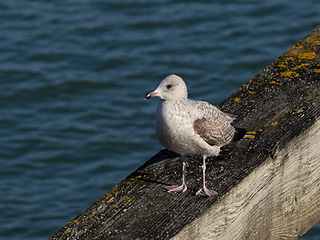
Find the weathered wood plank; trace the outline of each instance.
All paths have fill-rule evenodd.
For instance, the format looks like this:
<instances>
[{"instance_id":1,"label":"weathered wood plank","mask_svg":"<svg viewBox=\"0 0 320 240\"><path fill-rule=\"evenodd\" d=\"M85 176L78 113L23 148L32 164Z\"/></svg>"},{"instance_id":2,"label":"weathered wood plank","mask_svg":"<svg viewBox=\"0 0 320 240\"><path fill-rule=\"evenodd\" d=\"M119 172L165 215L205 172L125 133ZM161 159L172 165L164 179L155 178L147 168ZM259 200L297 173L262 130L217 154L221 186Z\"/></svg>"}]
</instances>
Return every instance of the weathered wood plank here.
<instances>
[{"instance_id":1,"label":"weathered wood plank","mask_svg":"<svg viewBox=\"0 0 320 240\"><path fill-rule=\"evenodd\" d=\"M256 137L239 141L226 146L218 157L207 160L207 186L219 192L217 197L205 198L194 196L201 184L201 157L188 157L187 171L188 189L185 193L175 194L164 191L163 186L180 181L181 168L179 155L166 150L161 151L76 218L55 234L49 239L213 239L296 239L320 220L319 175L319 158L320 74L320 26L319 26L242 87L219 106L223 111L238 114L235 126L248 129Z\"/></svg>"},{"instance_id":2,"label":"weathered wood plank","mask_svg":"<svg viewBox=\"0 0 320 240\"><path fill-rule=\"evenodd\" d=\"M221 200L214 204L202 215L194 221L183 228L173 239L289 239L296 239L304 233L319 220L320 214L320 203L319 199L320 189L320 119L310 129L291 141L279 152L275 158L268 157L264 162L234 188L229 191Z\"/></svg>"}]
</instances>

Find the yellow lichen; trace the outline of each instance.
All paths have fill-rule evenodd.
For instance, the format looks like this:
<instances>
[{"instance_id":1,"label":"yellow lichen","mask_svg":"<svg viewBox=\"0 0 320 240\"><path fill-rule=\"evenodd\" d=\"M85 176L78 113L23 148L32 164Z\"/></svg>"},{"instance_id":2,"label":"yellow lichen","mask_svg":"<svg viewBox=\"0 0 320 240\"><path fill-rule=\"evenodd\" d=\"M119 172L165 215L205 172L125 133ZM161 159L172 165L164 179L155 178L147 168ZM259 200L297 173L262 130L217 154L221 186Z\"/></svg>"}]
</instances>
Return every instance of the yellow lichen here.
<instances>
[{"instance_id":1,"label":"yellow lichen","mask_svg":"<svg viewBox=\"0 0 320 240\"><path fill-rule=\"evenodd\" d=\"M320 69L315 69L314 72L316 73L320 73Z\"/></svg>"},{"instance_id":2,"label":"yellow lichen","mask_svg":"<svg viewBox=\"0 0 320 240\"><path fill-rule=\"evenodd\" d=\"M271 126L275 126L278 125L278 122L271 122Z\"/></svg>"},{"instance_id":3,"label":"yellow lichen","mask_svg":"<svg viewBox=\"0 0 320 240\"><path fill-rule=\"evenodd\" d=\"M252 139L256 137L252 135L253 136L246 136L243 138L248 138Z\"/></svg>"},{"instance_id":4,"label":"yellow lichen","mask_svg":"<svg viewBox=\"0 0 320 240\"><path fill-rule=\"evenodd\" d=\"M264 130L262 129L257 130L260 132L261 132Z\"/></svg>"},{"instance_id":5,"label":"yellow lichen","mask_svg":"<svg viewBox=\"0 0 320 240\"><path fill-rule=\"evenodd\" d=\"M111 198L112 196L112 194L108 193L107 194L100 198L98 201L102 201L103 199L107 200Z\"/></svg>"},{"instance_id":6,"label":"yellow lichen","mask_svg":"<svg viewBox=\"0 0 320 240\"><path fill-rule=\"evenodd\" d=\"M310 65L311 64L306 63L304 64L302 64L294 67L293 69L296 70L302 67Z\"/></svg>"},{"instance_id":7,"label":"yellow lichen","mask_svg":"<svg viewBox=\"0 0 320 240\"><path fill-rule=\"evenodd\" d=\"M254 102L254 100L249 100L249 102Z\"/></svg>"},{"instance_id":8,"label":"yellow lichen","mask_svg":"<svg viewBox=\"0 0 320 240\"><path fill-rule=\"evenodd\" d=\"M298 77L299 75L299 73L292 71L283 71L285 72L281 72L280 75L283 77L290 77L288 78Z\"/></svg>"},{"instance_id":9,"label":"yellow lichen","mask_svg":"<svg viewBox=\"0 0 320 240\"><path fill-rule=\"evenodd\" d=\"M287 57L283 59L286 61L291 61L295 60L291 57Z\"/></svg>"},{"instance_id":10,"label":"yellow lichen","mask_svg":"<svg viewBox=\"0 0 320 240\"><path fill-rule=\"evenodd\" d=\"M236 97L238 98L234 98L233 101L237 102L240 101L240 98Z\"/></svg>"},{"instance_id":11,"label":"yellow lichen","mask_svg":"<svg viewBox=\"0 0 320 240\"><path fill-rule=\"evenodd\" d=\"M318 45L320 42L320 41L316 39L312 39L310 42L310 43Z\"/></svg>"},{"instance_id":12,"label":"yellow lichen","mask_svg":"<svg viewBox=\"0 0 320 240\"><path fill-rule=\"evenodd\" d=\"M275 81L271 81L271 82L268 83L270 84L276 84L276 82Z\"/></svg>"},{"instance_id":13,"label":"yellow lichen","mask_svg":"<svg viewBox=\"0 0 320 240\"><path fill-rule=\"evenodd\" d=\"M131 197L127 197L123 198L127 201L121 204L125 206L128 205L135 197L134 195L133 197L129 198Z\"/></svg>"},{"instance_id":14,"label":"yellow lichen","mask_svg":"<svg viewBox=\"0 0 320 240\"><path fill-rule=\"evenodd\" d=\"M247 131L246 134L256 134L256 131Z\"/></svg>"},{"instance_id":15,"label":"yellow lichen","mask_svg":"<svg viewBox=\"0 0 320 240\"><path fill-rule=\"evenodd\" d=\"M278 67L283 68L288 68L285 64L284 66L284 62L280 62L278 65Z\"/></svg>"},{"instance_id":16,"label":"yellow lichen","mask_svg":"<svg viewBox=\"0 0 320 240\"><path fill-rule=\"evenodd\" d=\"M299 54L298 53L298 58L303 59L314 59L316 56L315 52L304 52Z\"/></svg>"},{"instance_id":17,"label":"yellow lichen","mask_svg":"<svg viewBox=\"0 0 320 240\"><path fill-rule=\"evenodd\" d=\"M289 49L289 51L292 51L298 49L304 48L302 46L296 46L296 45L293 46ZM295 52L297 52L295 51ZM295 53L293 52L293 53Z\"/></svg>"},{"instance_id":18,"label":"yellow lichen","mask_svg":"<svg viewBox=\"0 0 320 240\"><path fill-rule=\"evenodd\" d=\"M141 178L140 174L139 176L136 176L129 179L131 181L133 181L139 178Z\"/></svg>"},{"instance_id":19,"label":"yellow lichen","mask_svg":"<svg viewBox=\"0 0 320 240\"><path fill-rule=\"evenodd\" d=\"M69 224L76 223L74 224L78 224L78 221L76 220L71 220L73 221L69 222Z\"/></svg>"}]
</instances>

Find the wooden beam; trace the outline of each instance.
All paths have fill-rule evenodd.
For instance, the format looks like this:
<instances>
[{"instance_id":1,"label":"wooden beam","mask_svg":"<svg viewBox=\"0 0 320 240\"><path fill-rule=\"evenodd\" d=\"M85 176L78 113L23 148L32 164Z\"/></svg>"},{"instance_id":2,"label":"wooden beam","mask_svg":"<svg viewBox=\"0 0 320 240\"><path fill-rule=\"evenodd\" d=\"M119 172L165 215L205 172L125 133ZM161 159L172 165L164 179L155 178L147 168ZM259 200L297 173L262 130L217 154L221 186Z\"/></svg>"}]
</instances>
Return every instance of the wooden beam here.
<instances>
[{"instance_id":1,"label":"wooden beam","mask_svg":"<svg viewBox=\"0 0 320 240\"><path fill-rule=\"evenodd\" d=\"M311 128L288 143L274 158L269 157L236 186L225 194L224 198L214 204L203 214L193 222L185 226L173 239L223 239L227 240L234 239L297 239L311 227L319 221L320 217L320 202L319 197L320 191L319 187L320 181L320 119Z\"/></svg>"},{"instance_id":2,"label":"wooden beam","mask_svg":"<svg viewBox=\"0 0 320 240\"><path fill-rule=\"evenodd\" d=\"M180 156L167 150L162 150L96 202L89 208L52 236L51 239L201 239L297 239L320 220L320 173L320 109L319 105L320 99L320 26L313 31L239 89L219 106L220 110L239 115L234 125L248 129L254 137L242 140L224 147L217 158L210 158L207 165L207 186L220 194L216 197L205 198L194 195L201 185L201 158L196 156L187 157L187 170L188 190L183 193L168 193L162 189L166 185L180 182L181 175Z\"/></svg>"}]
</instances>

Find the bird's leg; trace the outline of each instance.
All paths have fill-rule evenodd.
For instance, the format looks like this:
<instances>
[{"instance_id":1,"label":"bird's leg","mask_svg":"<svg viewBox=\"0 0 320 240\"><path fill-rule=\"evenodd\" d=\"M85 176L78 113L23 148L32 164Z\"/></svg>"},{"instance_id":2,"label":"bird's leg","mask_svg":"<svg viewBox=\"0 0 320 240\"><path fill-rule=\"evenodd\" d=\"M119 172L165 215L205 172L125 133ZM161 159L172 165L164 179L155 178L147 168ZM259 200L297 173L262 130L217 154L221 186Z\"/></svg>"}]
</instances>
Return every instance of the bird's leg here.
<instances>
[{"instance_id":1,"label":"bird's leg","mask_svg":"<svg viewBox=\"0 0 320 240\"><path fill-rule=\"evenodd\" d=\"M186 160L184 156L181 157L182 161L182 185L178 185L166 186L165 189L169 191L167 192L185 192L187 190L186 175L185 176L186 168Z\"/></svg>"},{"instance_id":2,"label":"bird's leg","mask_svg":"<svg viewBox=\"0 0 320 240\"><path fill-rule=\"evenodd\" d=\"M201 189L195 194L197 195L209 197L208 196L218 195L218 193L217 192L206 188L205 183L205 174L206 166L205 159L206 161L206 156L203 156L203 163L202 167L203 173L203 185Z\"/></svg>"}]
</instances>

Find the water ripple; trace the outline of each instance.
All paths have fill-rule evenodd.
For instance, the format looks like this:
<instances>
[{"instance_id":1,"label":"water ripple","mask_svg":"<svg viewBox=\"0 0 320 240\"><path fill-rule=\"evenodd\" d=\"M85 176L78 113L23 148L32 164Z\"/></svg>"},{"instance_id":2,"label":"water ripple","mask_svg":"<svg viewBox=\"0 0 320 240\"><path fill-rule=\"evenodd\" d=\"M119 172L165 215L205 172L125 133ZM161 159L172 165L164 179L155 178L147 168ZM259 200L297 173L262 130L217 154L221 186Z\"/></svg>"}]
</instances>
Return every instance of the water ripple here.
<instances>
[{"instance_id":1,"label":"water ripple","mask_svg":"<svg viewBox=\"0 0 320 240\"><path fill-rule=\"evenodd\" d=\"M251 0L241 1L188 1L176 0L144 1L104 1L100 0L64 1L59 0L43 2L30 0L18 0L0 2L0 62L0 147L1 175L0 186L1 196L0 239L42 239L47 238L103 195L116 184L162 148L154 134L154 115L157 101L142 101L146 92L153 89L162 78L171 73L179 74L187 81L190 97L218 104L318 25L319 7L311 0L296 2L274 0L261 2Z\"/></svg>"}]
</instances>

